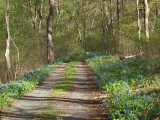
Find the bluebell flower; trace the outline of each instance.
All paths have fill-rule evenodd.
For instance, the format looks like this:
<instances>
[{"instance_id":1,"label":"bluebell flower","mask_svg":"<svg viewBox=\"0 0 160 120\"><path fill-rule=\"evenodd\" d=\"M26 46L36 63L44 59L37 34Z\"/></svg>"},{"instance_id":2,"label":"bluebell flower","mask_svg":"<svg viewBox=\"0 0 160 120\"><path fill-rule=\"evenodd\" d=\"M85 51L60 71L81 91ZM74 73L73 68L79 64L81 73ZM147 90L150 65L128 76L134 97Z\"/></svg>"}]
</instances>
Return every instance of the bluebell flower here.
<instances>
[{"instance_id":1,"label":"bluebell flower","mask_svg":"<svg viewBox=\"0 0 160 120\"><path fill-rule=\"evenodd\" d=\"M102 103L105 103L106 101L106 99L102 99Z\"/></svg>"},{"instance_id":2,"label":"bluebell flower","mask_svg":"<svg viewBox=\"0 0 160 120\"><path fill-rule=\"evenodd\" d=\"M117 98L115 98L114 101L117 101Z\"/></svg>"},{"instance_id":3,"label":"bluebell flower","mask_svg":"<svg viewBox=\"0 0 160 120\"><path fill-rule=\"evenodd\" d=\"M147 117L147 120L151 120L150 117Z\"/></svg>"},{"instance_id":4,"label":"bluebell flower","mask_svg":"<svg viewBox=\"0 0 160 120\"><path fill-rule=\"evenodd\" d=\"M110 116L107 117L109 118L107 119L112 120L112 117Z\"/></svg>"},{"instance_id":5,"label":"bluebell flower","mask_svg":"<svg viewBox=\"0 0 160 120\"><path fill-rule=\"evenodd\" d=\"M141 94L140 90L138 93L137 91L137 94Z\"/></svg>"},{"instance_id":6,"label":"bluebell flower","mask_svg":"<svg viewBox=\"0 0 160 120\"><path fill-rule=\"evenodd\" d=\"M118 114L119 112L119 110L116 110L115 114Z\"/></svg>"}]
</instances>

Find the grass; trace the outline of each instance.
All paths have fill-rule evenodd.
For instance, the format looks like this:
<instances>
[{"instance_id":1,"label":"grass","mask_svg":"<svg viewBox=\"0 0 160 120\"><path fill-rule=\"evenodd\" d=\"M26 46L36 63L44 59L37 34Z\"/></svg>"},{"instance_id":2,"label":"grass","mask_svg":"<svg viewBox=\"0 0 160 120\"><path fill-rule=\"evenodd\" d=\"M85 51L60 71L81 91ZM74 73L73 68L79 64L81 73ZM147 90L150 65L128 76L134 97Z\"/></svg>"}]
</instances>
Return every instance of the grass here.
<instances>
[{"instance_id":1,"label":"grass","mask_svg":"<svg viewBox=\"0 0 160 120\"><path fill-rule=\"evenodd\" d=\"M56 119L60 119L61 117L56 114L65 114L67 112L63 111L59 110L59 111L48 112L44 113L36 114L33 115L33 118L47 118Z\"/></svg>"},{"instance_id":2,"label":"grass","mask_svg":"<svg viewBox=\"0 0 160 120\"><path fill-rule=\"evenodd\" d=\"M61 79L54 85L54 88L52 92L50 93L53 95L55 95L56 93L56 95L65 93L65 91L69 89L70 87L71 89L72 84L74 81L75 76L74 73L76 73L76 62L72 62L68 64L66 70L66 71L63 75Z\"/></svg>"},{"instance_id":3,"label":"grass","mask_svg":"<svg viewBox=\"0 0 160 120\"><path fill-rule=\"evenodd\" d=\"M42 113L40 114L36 114L32 116L35 118L39 117L42 118L55 118L53 119L57 118L57 115L50 113Z\"/></svg>"},{"instance_id":4,"label":"grass","mask_svg":"<svg viewBox=\"0 0 160 120\"><path fill-rule=\"evenodd\" d=\"M78 57L74 59L76 60L74 60L67 65L66 70L62 77L61 78L54 86L54 88L52 92L51 91L51 95L56 95L65 94L67 90L71 88L72 87L72 83L73 83L76 76L75 75L76 71L77 73L77 69L76 65L78 61L85 57L86 54L79 54L81 55L77 56Z\"/></svg>"},{"instance_id":5,"label":"grass","mask_svg":"<svg viewBox=\"0 0 160 120\"><path fill-rule=\"evenodd\" d=\"M39 107L38 110L52 110L57 108L57 106L42 106L44 107Z\"/></svg>"},{"instance_id":6,"label":"grass","mask_svg":"<svg viewBox=\"0 0 160 120\"><path fill-rule=\"evenodd\" d=\"M60 120L62 117L58 116L61 114L65 114L66 112L67 111L59 110L55 110L53 109L57 109L57 106L46 106L38 108L38 110L53 110L51 112L45 112L37 114L35 114L34 113L33 118L48 118Z\"/></svg>"},{"instance_id":7,"label":"grass","mask_svg":"<svg viewBox=\"0 0 160 120\"><path fill-rule=\"evenodd\" d=\"M159 103L160 99L160 76L151 68L157 67L159 66L155 66L160 64L156 64L153 66L149 63L153 63L154 61L150 62L150 60L141 58L135 58L128 60L118 60L113 56L101 55L98 53L92 53L87 57L86 61L88 62L95 74L99 88L106 92L107 93L109 97L105 98L107 99L102 100L106 105L110 112L108 119L123 120L127 119L140 120L160 119L159 117L160 115L160 107Z\"/></svg>"}]
</instances>

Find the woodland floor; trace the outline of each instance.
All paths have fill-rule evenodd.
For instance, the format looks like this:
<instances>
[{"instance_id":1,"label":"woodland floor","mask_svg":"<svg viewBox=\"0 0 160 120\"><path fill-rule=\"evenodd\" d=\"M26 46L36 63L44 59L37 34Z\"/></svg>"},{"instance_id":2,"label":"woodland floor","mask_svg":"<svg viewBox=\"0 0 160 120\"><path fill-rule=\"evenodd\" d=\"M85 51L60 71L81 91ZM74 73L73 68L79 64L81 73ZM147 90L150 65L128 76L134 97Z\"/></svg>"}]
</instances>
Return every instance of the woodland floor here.
<instances>
[{"instance_id":1,"label":"woodland floor","mask_svg":"<svg viewBox=\"0 0 160 120\"><path fill-rule=\"evenodd\" d=\"M107 111L104 111L104 107L101 101L104 97L102 93L98 90L98 87L93 76L94 76L90 68L87 63L83 61L79 61L77 64L77 70L75 82L72 85L71 89L67 90L67 92L60 95L50 95L50 93L54 88L54 84L60 79L62 75L65 71L65 69L68 63L63 63L57 66L54 72L40 85L33 91L24 95L24 96L17 100L14 100L12 104L14 107L13 109L9 111L5 111L1 113L1 119L4 120L28 120L32 119L37 120L46 120L50 119L54 120L53 119L51 115L50 118L40 117L36 117L33 115L39 114L52 113L57 115L60 116L59 119L66 120L102 120L106 118ZM53 109L39 109L44 107L46 106L52 106ZM54 118L55 120L59 118Z\"/></svg>"}]
</instances>

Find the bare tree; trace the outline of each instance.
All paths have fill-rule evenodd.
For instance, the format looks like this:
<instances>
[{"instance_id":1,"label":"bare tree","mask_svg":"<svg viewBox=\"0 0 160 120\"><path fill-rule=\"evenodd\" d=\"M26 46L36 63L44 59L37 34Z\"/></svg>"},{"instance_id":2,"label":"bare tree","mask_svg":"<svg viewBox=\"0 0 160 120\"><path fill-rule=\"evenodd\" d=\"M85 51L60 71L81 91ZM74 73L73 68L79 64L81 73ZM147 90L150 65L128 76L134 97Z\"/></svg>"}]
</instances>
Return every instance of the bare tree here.
<instances>
[{"instance_id":1,"label":"bare tree","mask_svg":"<svg viewBox=\"0 0 160 120\"><path fill-rule=\"evenodd\" d=\"M52 31L53 22L54 12L54 8L55 6L54 5L55 1L53 0L49 0L50 7L49 12L48 20L47 21L47 52L48 62L50 62L54 60L54 56L53 45L52 37L52 33L53 29Z\"/></svg>"},{"instance_id":2,"label":"bare tree","mask_svg":"<svg viewBox=\"0 0 160 120\"><path fill-rule=\"evenodd\" d=\"M9 83L11 79L12 81L12 73L11 69L10 56L10 37L9 22L9 0L6 0L6 17L5 15L6 21L6 51L5 55L7 64L7 79Z\"/></svg>"}]
</instances>

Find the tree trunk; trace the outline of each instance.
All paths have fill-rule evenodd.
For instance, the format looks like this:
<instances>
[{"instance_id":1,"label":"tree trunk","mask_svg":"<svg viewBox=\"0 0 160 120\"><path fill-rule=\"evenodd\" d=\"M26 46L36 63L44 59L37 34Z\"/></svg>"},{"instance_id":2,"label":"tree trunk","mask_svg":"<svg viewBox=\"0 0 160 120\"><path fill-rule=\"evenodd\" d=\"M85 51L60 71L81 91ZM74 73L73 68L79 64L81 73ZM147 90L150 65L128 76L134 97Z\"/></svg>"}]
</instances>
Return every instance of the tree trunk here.
<instances>
[{"instance_id":1,"label":"tree trunk","mask_svg":"<svg viewBox=\"0 0 160 120\"><path fill-rule=\"evenodd\" d=\"M113 17L113 9L112 5L113 3L112 2L114 1L110 0L110 12L111 26L111 31L113 43L114 51L115 54L117 52L116 43L114 35L114 30Z\"/></svg>"},{"instance_id":2,"label":"tree trunk","mask_svg":"<svg viewBox=\"0 0 160 120\"><path fill-rule=\"evenodd\" d=\"M108 2L107 1L103 1L103 10L104 8L103 12L105 13L106 23L106 29L108 29L108 27L111 21L110 22L110 17L108 7Z\"/></svg>"},{"instance_id":3,"label":"tree trunk","mask_svg":"<svg viewBox=\"0 0 160 120\"><path fill-rule=\"evenodd\" d=\"M37 17L37 9L39 0L33 1L36 3L33 3L32 2L32 0L29 0L29 10L31 15L32 23L33 28L36 29L37 25L36 27ZM34 4L34 8L33 5L33 4Z\"/></svg>"},{"instance_id":4,"label":"tree trunk","mask_svg":"<svg viewBox=\"0 0 160 120\"><path fill-rule=\"evenodd\" d=\"M137 24L138 32L138 37L140 41L141 35L141 26L140 13L139 4L139 0L137 0L137 22L138 20ZM141 44L139 50L140 54L142 54L142 47Z\"/></svg>"},{"instance_id":5,"label":"tree trunk","mask_svg":"<svg viewBox=\"0 0 160 120\"><path fill-rule=\"evenodd\" d=\"M155 16L155 28L157 28L158 15L158 3L156 3Z\"/></svg>"},{"instance_id":6,"label":"tree trunk","mask_svg":"<svg viewBox=\"0 0 160 120\"><path fill-rule=\"evenodd\" d=\"M42 23L43 13L43 2L45 1L41 0L41 5L39 11L39 24L38 27L40 31L42 27Z\"/></svg>"},{"instance_id":7,"label":"tree trunk","mask_svg":"<svg viewBox=\"0 0 160 120\"><path fill-rule=\"evenodd\" d=\"M118 25L120 24L120 20L119 22L120 16L120 0L117 0L117 13Z\"/></svg>"},{"instance_id":8,"label":"tree trunk","mask_svg":"<svg viewBox=\"0 0 160 120\"><path fill-rule=\"evenodd\" d=\"M9 0L6 0L6 53L5 54L7 66L7 79L9 83L12 79L12 74L10 60L10 37L9 22Z\"/></svg>"},{"instance_id":9,"label":"tree trunk","mask_svg":"<svg viewBox=\"0 0 160 120\"><path fill-rule=\"evenodd\" d=\"M122 2L122 7L121 7L123 11L124 2L125 1L121 0Z\"/></svg>"},{"instance_id":10,"label":"tree trunk","mask_svg":"<svg viewBox=\"0 0 160 120\"><path fill-rule=\"evenodd\" d=\"M29 0L29 5L31 17L32 23L32 27L35 29L36 26L34 20L34 16L33 9L32 5L31 0Z\"/></svg>"},{"instance_id":11,"label":"tree trunk","mask_svg":"<svg viewBox=\"0 0 160 120\"><path fill-rule=\"evenodd\" d=\"M86 19L84 19L83 27L84 31L82 32L84 32L83 37L84 41L84 45L85 53L87 51L87 47L86 43L87 45L86 36Z\"/></svg>"},{"instance_id":12,"label":"tree trunk","mask_svg":"<svg viewBox=\"0 0 160 120\"><path fill-rule=\"evenodd\" d=\"M75 20L76 28L77 26L77 31L79 35L80 42L83 44L82 34L80 30L78 22Z\"/></svg>"},{"instance_id":13,"label":"tree trunk","mask_svg":"<svg viewBox=\"0 0 160 120\"><path fill-rule=\"evenodd\" d=\"M105 22L104 19L105 21L104 17L105 19L104 14L104 12L107 18L108 16L108 12L106 4L106 1L102 2L104 1L101 1L101 12L102 24L102 28L104 43L104 52L107 53L107 47L106 43L107 45L106 34L106 28L105 25L106 27ZM106 21L108 22L108 18Z\"/></svg>"},{"instance_id":14,"label":"tree trunk","mask_svg":"<svg viewBox=\"0 0 160 120\"><path fill-rule=\"evenodd\" d=\"M91 28L93 28L93 26L94 28L95 18L93 18L92 21ZM95 11L94 17L95 17L96 17L97 13L97 8Z\"/></svg>"},{"instance_id":15,"label":"tree trunk","mask_svg":"<svg viewBox=\"0 0 160 120\"><path fill-rule=\"evenodd\" d=\"M70 20L67 26L67 32L66 45L66 55L68 55L69 51L69 36L70 24Z\"/></svg>"},{"instance_id":16,"label":"tree trunk","mask_svg":"<svg viewBox=\"0 0 160 120\"><path fill-rule=\"evenodd\" d=\"M138 29L138 36L140 40L141 37L141 26L140 15L139 4L139 0L137 0L137 14L138 26L137 25Z\"/></svg>"},{"instance_id":17,"label":"tree trunk","mask_svg":"<svg viewBox=\"0 0 160 120\"><path fill-rule=\"evenodd\" d=\"M149 36L149 10L148 1L146 0L144 0L145 10L145 25L146 37L148 40Z\"/></svg>"},{"instance_id":18,"label":"tree trunk","mask_svg":"<svg viewBox=\"0 0 160 120\"><path fill-rule=\"evenodd\" d=\"M53 47L52 34L52 30L53 32L52 28L53 24L54 10L54 2L56 1L52 0L49 0L50 7L49 12L48 20L47 21L47 52L48 62L52 62L54 59L54 52Z\"/></svg>"},{"instance_id":19,"label":"tree trunk","mask_svg":"<svg viewBox=\"0 0 160 120\"><path fill-rule=\"evenodd\" d=\"M37 17L37 12L38 2L40 1L37 0L35 4L34 13L34 29L36 29L37 25L36 27Z\"/></svg>"}]
</instances>

